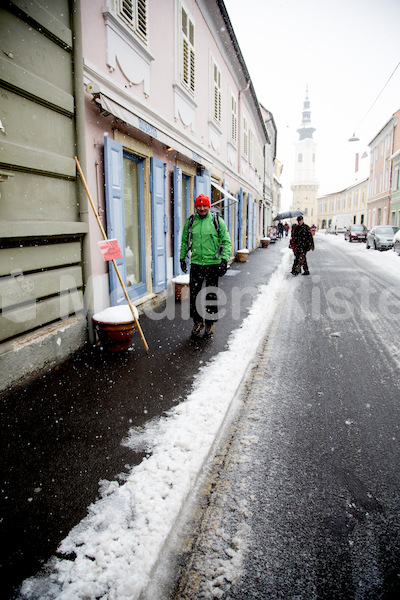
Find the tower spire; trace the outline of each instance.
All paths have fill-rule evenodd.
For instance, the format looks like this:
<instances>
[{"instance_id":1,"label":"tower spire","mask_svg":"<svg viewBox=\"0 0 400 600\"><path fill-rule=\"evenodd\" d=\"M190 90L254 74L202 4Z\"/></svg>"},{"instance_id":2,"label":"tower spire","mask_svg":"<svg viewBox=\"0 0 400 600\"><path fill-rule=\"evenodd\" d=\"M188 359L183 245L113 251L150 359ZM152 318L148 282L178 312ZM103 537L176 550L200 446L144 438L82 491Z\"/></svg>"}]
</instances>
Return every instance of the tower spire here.
<instances>
[{"instance_id":1,"label":"tower spire","mask_svg":"<svg viewBox=\"0 0 400 600\"><path fill-rule=\"evenodd\" d=\"M296 130L299 134L299 138L300 140L308 138L312 138L315 130L311 125L311 113L310 102L308 98L308 83L306 89L306 96L304 102L303 101L302 122L300 128Z\"/></svg>"},{"instance_id":2,"label":"tower spire","mask_svg":"<svg viewBox=\"0 0 400 600\"><path fill-rule=\"evenodd\" d=\"M299 134L299 138L295 143L295 159L294 178L291 187L293 194L292 208L302 210L305 215L305 221L309 226L314 222L316 216L318 183L316 177L316 143L313 136L315 129L311 124L311 111L309 97L309 87L307 83L306 90L306 95L303 103L302 120L300 127L296 130Z\"/></svg>"}]
</instances>

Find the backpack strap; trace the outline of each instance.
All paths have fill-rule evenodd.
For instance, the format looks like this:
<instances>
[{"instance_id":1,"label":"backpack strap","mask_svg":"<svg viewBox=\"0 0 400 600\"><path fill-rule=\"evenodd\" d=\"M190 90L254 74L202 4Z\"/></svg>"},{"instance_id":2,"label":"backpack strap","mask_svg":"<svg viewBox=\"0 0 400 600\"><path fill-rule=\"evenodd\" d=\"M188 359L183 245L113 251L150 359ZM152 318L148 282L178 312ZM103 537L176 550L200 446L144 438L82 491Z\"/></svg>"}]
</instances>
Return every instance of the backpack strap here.
<instances>
[{"instance_id":1,"label":"backpack strap","mask_svg":"<svg viewBox=\"0 0 400 600\"><path fill-rule=\"evenodd\" d=\"M212 212L213 223L217 233L219 240L219 245L218 249L213 258L217 259L222 254L223 248L221 241L219 231L220 233L220 229L219 214L216 212Z\"/></svg>"},{"instance_id":2,"label":"backpack strap","mask_svg":"<svg viewBox=\"0 0 400 600\"><path fill-rule=\"evenodd\" d=\"M215 228L218 235L219 236L220 223L219 222L219 216L217 212L212 212L213 222Z\"/></svg>"},{"instance_id":3,"label":"backpack strap","mask_svg":"<svg viewBox=\"0 0 400 600\"><path fill-rule=\"evenodd\" d=\"M186 252L186 257L191 249L192 241L192 227L195 216L195 214L194 212L188 219L188 236Z\"/></svg>"}]
</instances>

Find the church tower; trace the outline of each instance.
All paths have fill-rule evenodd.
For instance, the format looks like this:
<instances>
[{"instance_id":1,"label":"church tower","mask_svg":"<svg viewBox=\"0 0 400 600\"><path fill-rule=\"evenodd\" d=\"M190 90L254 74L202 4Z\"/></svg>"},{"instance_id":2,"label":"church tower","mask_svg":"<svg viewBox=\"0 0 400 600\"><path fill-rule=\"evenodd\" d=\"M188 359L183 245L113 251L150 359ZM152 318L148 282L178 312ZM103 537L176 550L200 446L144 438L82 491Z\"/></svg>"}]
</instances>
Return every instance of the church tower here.
<instances>
[{"instance_id":1,"label":"church tower","mask_svg":"<svg viewBox=\"0 0 400 600\"><path fill-rule=\"evenodd\" d=\"M294 179L291 186L293 194L292 205L292 209L300 209L305 213L304 220L308 225L316 224L317 218L316 214L318 185L316 177L316 144L313 138L313 134L315 131L311 124L311 117L310 102L308 98L308 87L307 85L306 96L303 104L302 121L301 125L297 131L299 135L299 139L295 142L295 160Z\"/></svg>"}]
</instances>

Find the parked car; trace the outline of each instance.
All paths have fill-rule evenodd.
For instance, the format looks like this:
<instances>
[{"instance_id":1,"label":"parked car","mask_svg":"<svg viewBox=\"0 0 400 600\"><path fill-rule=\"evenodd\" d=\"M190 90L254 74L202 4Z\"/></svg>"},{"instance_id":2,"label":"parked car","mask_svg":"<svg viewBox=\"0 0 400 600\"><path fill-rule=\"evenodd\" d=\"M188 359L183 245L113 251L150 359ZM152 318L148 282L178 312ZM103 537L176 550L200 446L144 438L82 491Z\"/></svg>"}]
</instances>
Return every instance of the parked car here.
<instances>
[{"instance_id":1,"label":"parked car","mask_svg":"<svg viewBox=\"0 0 400 600\"><path fill-rule=\"evenodd\" d=\"M400 229L395 235L393 239L394 244L393 245L393 250L399 254L400 256Z\"/></svg>"},{"instance_id":2,"label":"parked car","mask_svg":"<svg viewBox=\"0 0 400 600\"><path fill-rule=\"evenodd\" d=\"M399 231L399 227L391 226L375 226L367 233L366 246L367 249L371 247L375 249L381 250L388 249L392 248L394 244L394 238L395 234Z\"/></svg>"},{"instance_id":3,"label":"parked car","mask_svg":"<svg viewBox=\"0 0 400 600\"><path fill-rule=\"evenodd\" d=\"M334 215L328 228L328 232L336 235L340 233L344 233L347 227L351 225L352 220L352 216L349 214L341 214L337 215Z\"/></svg>"},{"instance_id":4,"label":"parked car","mask_svg":"<svg viewBox=\"0 0 400 600\"><path fill-rule=\"evenodd\" d=\"M355 241L362 242L366 242L367 232L367 228L363 225L359 224L353 224L348 226L344 234L344 239L350 242Z\"/></svg>"}]
</instances>

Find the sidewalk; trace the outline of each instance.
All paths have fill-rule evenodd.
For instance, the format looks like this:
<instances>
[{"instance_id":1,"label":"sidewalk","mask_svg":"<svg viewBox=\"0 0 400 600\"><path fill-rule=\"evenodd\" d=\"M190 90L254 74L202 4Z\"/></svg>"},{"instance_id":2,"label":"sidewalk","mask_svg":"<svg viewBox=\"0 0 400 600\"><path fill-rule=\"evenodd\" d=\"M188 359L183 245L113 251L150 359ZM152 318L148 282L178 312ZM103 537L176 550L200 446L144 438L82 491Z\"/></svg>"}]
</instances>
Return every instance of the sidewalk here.
<instances>
[{"instance_id":1,"label":"sidewalk","mask_svg":"<svg viewBox=\"0 0 400 600\"><path fill-rule=\"evenodd\" d=\"M266 284L281 260L283 249L287 247L287 240L282 240L266 249L258 249L249 255L248 263L234 263L221 281L221 288L227 295L226 315L216 325L213 340L190 340L191 321L182 319L181 305L177 303L175 319L154 320L141 315L140 323L150 350L145 353L140 337L136 331L131 351L119 354L107 354L96 348L85 349L61 366L48 372L37 380L2 397L1 406L2 453L5 477L2 487L1 539L12 540L2 550L2 585L4 598L11 598L11 589L36 572L55 553L59 544L73 527L85 517L88 507L98 496L100 479L116 480L118 474L125 473L142 461L145 452L134 452L121 444L131 427L140 427L152 418L163 414L184 399L191 390L192 382L200 367L225 348L230 334L245 318L260 286ZM234 288L247 292L233 305L230 301Z\"/></svg>"}]
</instances>

